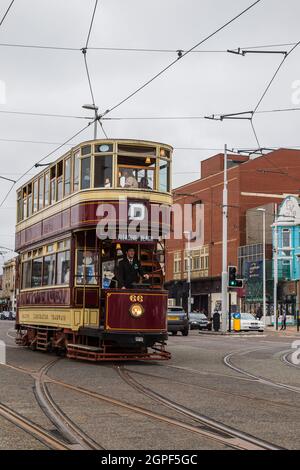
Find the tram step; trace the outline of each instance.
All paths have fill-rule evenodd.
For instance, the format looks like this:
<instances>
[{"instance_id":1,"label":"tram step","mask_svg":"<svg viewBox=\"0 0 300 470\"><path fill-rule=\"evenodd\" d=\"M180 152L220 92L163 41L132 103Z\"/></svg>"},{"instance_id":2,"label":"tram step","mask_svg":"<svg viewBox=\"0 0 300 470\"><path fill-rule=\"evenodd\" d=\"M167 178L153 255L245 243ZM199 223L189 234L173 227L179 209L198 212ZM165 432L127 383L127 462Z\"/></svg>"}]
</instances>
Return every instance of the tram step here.
<instances>
[{"instance_id":1,"label":"tram step","mask_svg":"<svg viewBox=\"0 0 300 470\"><path fill-rule=\"evenodd\" d=\"M48 332L46 331L39 331L37 332L36 341L37 339L36 345L36 349L42 351L47 351L48 347L49 347L50 343L48 339Z\"/></svg>"}]
</instances>

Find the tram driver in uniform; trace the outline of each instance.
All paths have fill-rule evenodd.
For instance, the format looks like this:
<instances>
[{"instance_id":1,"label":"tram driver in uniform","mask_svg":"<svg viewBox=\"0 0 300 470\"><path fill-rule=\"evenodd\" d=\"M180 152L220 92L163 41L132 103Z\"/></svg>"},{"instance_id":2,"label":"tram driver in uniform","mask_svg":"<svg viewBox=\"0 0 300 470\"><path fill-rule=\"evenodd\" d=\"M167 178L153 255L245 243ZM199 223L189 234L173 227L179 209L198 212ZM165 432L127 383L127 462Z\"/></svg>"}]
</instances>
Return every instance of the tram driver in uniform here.
<instances>
[{"instance_id":1,"label":"tram driver in uniform","mask_svg":"<svg viewBox=\"0 0 300 470\"><path fill-rule=\"evenodd\" d=\"M142 266L138 260L135 256L135 249L131 247L126 250L126 257L119 262L118 268L118 272L117 276L118 280L119 288L126 289L133 288L133 284L137 284L140 278L148 280L150 275L144 273Z\"/></svg>"}]
</instances>

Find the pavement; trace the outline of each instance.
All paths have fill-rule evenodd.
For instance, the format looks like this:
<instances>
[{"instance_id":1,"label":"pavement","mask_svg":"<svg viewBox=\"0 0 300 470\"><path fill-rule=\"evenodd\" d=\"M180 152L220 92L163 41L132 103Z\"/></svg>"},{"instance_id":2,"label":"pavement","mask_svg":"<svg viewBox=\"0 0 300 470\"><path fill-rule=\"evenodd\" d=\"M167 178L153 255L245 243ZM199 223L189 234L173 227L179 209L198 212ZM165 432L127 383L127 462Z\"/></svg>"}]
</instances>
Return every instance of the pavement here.
<instances>
[{"instance_id":1,"label":"pavement","mask_svg":"<svg viewBox=\"0 0 300 470\"><path fill-rule=\"evenodd\" d=\"M286 332L277 332L267 329L264 334L228 335L199 334L193 330L187 338L180 335L169 337L168 348L172 354L172 360L162 363L126 363L125 367L136 381L173 401L198 413L287 449L299 449L300 427L300 407L299 403L300 383L299 365L290 363L294 336L299 337L296 331L288 326ZM103 402L50 382L47 386L52 396L63 412L103 447L107 449L181 450L190 449L228 449L225 445L193 433L115 405ZM180 414L134 389L119 376L113 364L95 364L61 359L53 365L49 373L51 377L160 414L181 420L187 424L199 426L197 422ZM54 426L44 414L35 399L32 377L4 365L0 365L0 402L9 406L50 432L55 432ZM7 343L7 365L27 368L36 371L56 357L51 355L14 346L13 322L0 321L0 339ZM0 417L0 449L40 449L45 447L39 441ZM228 365L223 361L227 355Z\"/></svg>"}]
</instances>

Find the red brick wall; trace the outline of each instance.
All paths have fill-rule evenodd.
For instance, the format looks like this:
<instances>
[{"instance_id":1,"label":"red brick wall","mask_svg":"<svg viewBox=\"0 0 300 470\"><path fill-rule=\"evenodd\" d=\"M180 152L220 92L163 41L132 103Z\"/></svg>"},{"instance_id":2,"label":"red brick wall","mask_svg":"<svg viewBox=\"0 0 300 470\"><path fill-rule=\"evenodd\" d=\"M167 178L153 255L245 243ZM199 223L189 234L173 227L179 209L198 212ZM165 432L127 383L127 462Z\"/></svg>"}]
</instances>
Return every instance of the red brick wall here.
<instances>
[{"instance_id":1,"label":"red brick wall","mask_svg":"<svg viewBox=\"0 0 300 470\"><path fill-rule=\"evenodd\" d=\"M237 264L237 257L238 247L246 244L246 210L271 202L282 203L282 198L274 196L268 198L268 194L277 195L293 193L300 193L300 151L280 149L269 154L265 157L259 157L229 169L228 174L228 189L229 195L228 206L228 264ZM222 268L222 204L223 176L222 172L193 182L176 189L175 193L174 202L182 204L195 202L200 199L204 204L204 244L209 245L210 252L209 261L209 276L220 276ZM166 280L173 280L173 252L183 250L186 243L182 240L168 240L167 245L167 257ZM266 194L258 197L254 195L241 195L241 192L258 193ZM176 196L176 193L193 194L193 196ZM182 255L182 269L184 259Z\"/></svg>"}]
</instances>

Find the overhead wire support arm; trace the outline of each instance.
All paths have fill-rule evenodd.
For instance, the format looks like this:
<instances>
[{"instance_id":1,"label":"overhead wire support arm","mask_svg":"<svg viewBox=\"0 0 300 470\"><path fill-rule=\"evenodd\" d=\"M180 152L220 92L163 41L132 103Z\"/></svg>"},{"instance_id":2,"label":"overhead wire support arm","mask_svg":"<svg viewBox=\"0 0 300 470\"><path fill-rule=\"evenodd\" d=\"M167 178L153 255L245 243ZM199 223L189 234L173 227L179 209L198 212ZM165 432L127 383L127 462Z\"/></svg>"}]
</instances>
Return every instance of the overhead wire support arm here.
<instances>
[{"instance_id":1,"label":"overhead wire support arm","mask_svg":"<svg viewBox=\"0 0 300 470\"><path fill-rule=\"evenodd\" d=\"M275 50L258 50L250 49L252 50L246 49L236 48L238 49L227 49L227 52L233 54L237 55L244 56L247 54L281 54L285 56L289 55L287 51Z\"/></svg>"}]
</instances>

